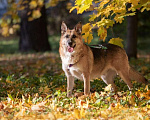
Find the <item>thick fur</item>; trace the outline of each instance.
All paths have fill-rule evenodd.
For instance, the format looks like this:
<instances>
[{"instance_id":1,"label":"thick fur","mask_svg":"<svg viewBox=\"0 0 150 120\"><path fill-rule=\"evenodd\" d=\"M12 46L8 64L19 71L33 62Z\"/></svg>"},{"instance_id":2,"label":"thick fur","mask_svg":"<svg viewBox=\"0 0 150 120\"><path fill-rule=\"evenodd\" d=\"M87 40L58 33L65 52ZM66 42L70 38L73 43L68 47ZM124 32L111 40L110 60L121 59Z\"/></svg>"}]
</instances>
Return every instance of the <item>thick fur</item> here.
<instances>
[{"instance_id":1,"label":"thick fur","mask_svg":"<svg viewBox=\"0 0 150 120\"><path fill-rule=\"evenodd\" d=\"M90 47L86 45L83 43L81 35L82 27L81 23L77 24L74 29L71 30L67 28L66 24L63 21L61 28L61 35L59 51L62 62L62 68L64 71L67 77L67 97L71 96L73 87L74 85L74 77L84 81L84 94L86 95L90 93L90 80L100 77L101 77L106 84L111 84L114 91L116 90L116 87L114 83L114 78L118 73L127 85L128 85L129 89L132 89L133 86L131 82L132 79L136 80L139 82L144 83L148 83L148 81L138 72L129 66L127 54L126 54L125 50L118 46L111 44L102 45L108 49Z\"/></svg>"}]
</instances>

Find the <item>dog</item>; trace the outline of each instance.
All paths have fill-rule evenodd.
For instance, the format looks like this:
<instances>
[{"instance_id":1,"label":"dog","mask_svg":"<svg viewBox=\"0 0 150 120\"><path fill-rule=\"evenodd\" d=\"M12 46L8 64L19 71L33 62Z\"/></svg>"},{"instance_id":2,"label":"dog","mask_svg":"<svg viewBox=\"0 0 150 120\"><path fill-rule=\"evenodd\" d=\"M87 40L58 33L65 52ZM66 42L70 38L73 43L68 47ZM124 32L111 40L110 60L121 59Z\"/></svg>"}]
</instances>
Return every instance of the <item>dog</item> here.
<instances>
[{"instance_id":1,"label":"dog","mask_svg":"<svg viewBox=\"0 0 150 120\"><path fill-rule=\"evenodd\" d=\"M129 64L127 55L124 49L116 45L110 44L106 44L102 46L96 47L90 47L82 42L82 25L83 24L79 23L73 28L75 29L70 30L64 22L62 22L61 29L61 36L60 40L59 51L60 57L62 61L62 68L67 78L67 95L69 98L72 94L72 90L74 85L74 77L77 77L76 78L84 81L84 95L89 95L90 93L90 80L101 77L103 81L107 84L111 84L113 92L114 91L116 91L116 87L114 83L114 78L118 73L120 76L128 86L128 87L130 91L133 87L131 80L137 80L138 82L147 84L148 80L144 78L141 74L133 69Z\"/></svg>"}]
</instances>

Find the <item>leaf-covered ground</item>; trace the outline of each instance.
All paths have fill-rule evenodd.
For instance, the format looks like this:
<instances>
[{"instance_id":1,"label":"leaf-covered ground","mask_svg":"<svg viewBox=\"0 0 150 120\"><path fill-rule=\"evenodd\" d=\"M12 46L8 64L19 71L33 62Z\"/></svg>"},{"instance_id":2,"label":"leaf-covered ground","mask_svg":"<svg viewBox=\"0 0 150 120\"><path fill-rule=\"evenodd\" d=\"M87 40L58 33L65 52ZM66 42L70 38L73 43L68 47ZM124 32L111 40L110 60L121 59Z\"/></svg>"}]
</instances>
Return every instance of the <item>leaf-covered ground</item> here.
<instances>
[{"instance_id":1,"label":"leaf-covered ground","mask_svg":"<svg viewBox=\"0 0 150 120\"><path fill-rule=\"evenodd\" d=\"M83 119L100 119L105 120L109 119L132 120L150 120L150 86L137 83L133 81L134 86L134 90L132 92L128 91L127 85L121 80L119 76L116 77L115 82L118 87L118 92L114 93L110 92L111 86L107 86L103 81L99 79L91 81L91 95L87 96L82 95L83 89L83 82L78 80L75 81L74 96L67 98L66 95L66 78L63 73L61 69L61 63L59 55L51 53L36 53L31 54L21 54L5 55L1 54L0 57L0 115L0 120L11 119L17 120L48 119L53 119L51 120L60 119L70 120ZM150 80L150 57L148 58L135 60L133 59L130 63L148 79Z\"/></svg>"}]
</instances>

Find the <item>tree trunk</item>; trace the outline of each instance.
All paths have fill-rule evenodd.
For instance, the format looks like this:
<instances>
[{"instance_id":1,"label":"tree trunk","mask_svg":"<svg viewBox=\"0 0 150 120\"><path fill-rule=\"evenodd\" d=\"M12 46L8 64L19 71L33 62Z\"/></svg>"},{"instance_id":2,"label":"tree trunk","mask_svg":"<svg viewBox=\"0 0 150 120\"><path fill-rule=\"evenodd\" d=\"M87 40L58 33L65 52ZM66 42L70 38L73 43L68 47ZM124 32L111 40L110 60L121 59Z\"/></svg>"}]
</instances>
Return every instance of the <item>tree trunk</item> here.
<instances>
[{"instance_id":1,"label":"tree trunk","mask_svg":"<svg viewBox=\"0 0 150 120\"><path fill-rule=\"evenodd\" d=\"M27 7L26 9L21 11L20 13L21 21L20 28L21 26L20 31L20 37L19 46L19 50L23 52L31 51L35 51L37 52L42 51L46 51L51 50L48 40L47 26L46 17L46 13L45 6L43 6L41 10L41 12L42 16L39 18L32 21L28 21L28 17L27 12L28 14L29 10Z\"/></svg>"},{"instance_id":2,"label":"tree trunk","mask_svg":"<svg viewBox=\"0 0 150 120\"><path fill-rule=\"evenodd\" d=\"M138 22L137 18L137 14L133 16L128 16L127 19L127 47L126 51L129 59L132 57L137 58L137 28L138 30L137 24L137 20Z\"/></svg>"}]
</instances>

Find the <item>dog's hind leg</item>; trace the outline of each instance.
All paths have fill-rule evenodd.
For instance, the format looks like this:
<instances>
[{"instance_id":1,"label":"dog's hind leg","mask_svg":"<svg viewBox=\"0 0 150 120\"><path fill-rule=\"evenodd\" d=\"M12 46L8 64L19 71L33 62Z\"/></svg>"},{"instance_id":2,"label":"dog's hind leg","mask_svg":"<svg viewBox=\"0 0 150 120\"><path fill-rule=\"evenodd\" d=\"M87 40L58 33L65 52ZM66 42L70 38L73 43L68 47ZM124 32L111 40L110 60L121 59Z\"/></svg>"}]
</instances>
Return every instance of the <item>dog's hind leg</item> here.
<instances>
[{"instance_id":1,"label":"dog's hind leg","mask_svg":"<svg viewBox=\"0 0 150 120\"><path fill-rule=\"evenodd\" d=\"M105 74L101 76L102 80L108 85L111 84L112 86L112 91L116 91L116 85L114 83L114 78L116 75L116 71L111 69L109 69Z\"/></svg>"},{"instance_id":2,"label":"dog's hind leg","mask_svg":"<svg viewBox=\"0 0 150 120\"><path fill-rule=\"evenodd\" d=\"M129 76L129 72L125 69L123 70L119 72L118 72L120 76L123 80L128 86L129 90L132 90L133 86L131 82L131 80Z\"/></svg>"}]
</instances>

